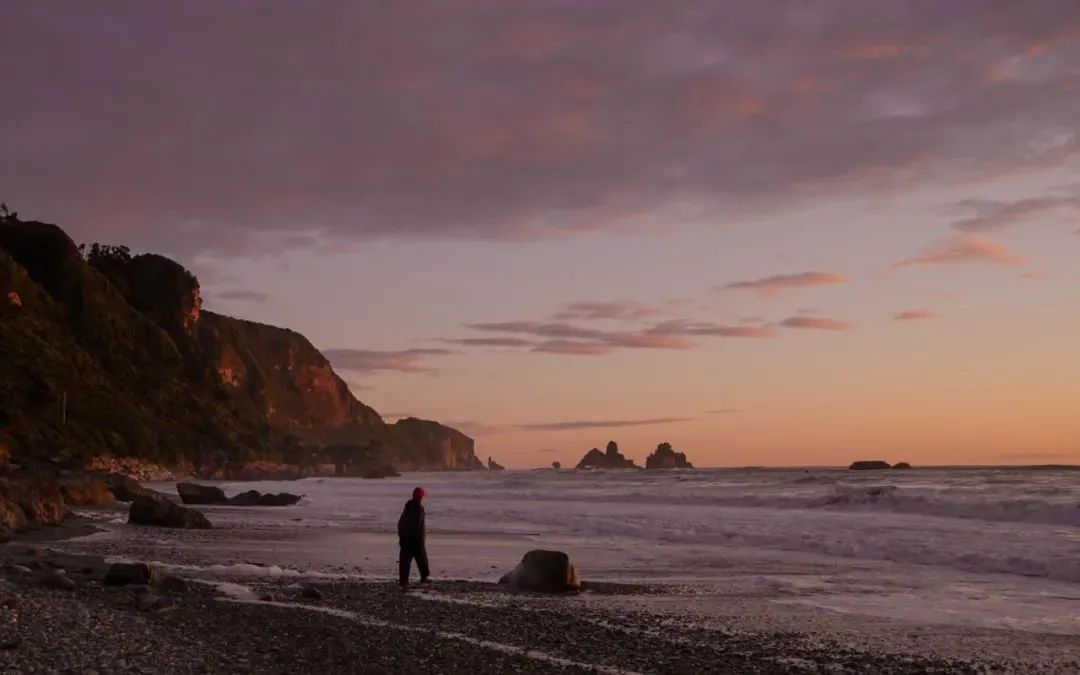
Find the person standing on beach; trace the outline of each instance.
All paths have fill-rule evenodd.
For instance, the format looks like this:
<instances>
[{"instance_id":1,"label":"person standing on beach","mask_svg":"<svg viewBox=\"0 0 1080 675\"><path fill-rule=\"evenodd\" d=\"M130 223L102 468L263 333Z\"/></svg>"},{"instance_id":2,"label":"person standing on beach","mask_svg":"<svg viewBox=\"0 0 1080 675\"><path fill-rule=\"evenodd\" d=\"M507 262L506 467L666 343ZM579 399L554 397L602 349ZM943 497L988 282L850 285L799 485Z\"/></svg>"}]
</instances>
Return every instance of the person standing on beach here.
<instances>
[{"instance_id":1,"label":"person standing on beach","mask_svg":"<svg viewBox=\"0 0 1080 675\"><path fill-rule=\"evenodd\" d=\"M412 498L406 503L398 522L398 531L400 551L399 556L399 582L402 589L407 589L411 570L411 563L415 558L420 577L420 583L427 583L430 574L425 544L426 537L425 524L425 512L422 502L426 492L420 486L413 489Z\"/></svg>"}]
</instances>

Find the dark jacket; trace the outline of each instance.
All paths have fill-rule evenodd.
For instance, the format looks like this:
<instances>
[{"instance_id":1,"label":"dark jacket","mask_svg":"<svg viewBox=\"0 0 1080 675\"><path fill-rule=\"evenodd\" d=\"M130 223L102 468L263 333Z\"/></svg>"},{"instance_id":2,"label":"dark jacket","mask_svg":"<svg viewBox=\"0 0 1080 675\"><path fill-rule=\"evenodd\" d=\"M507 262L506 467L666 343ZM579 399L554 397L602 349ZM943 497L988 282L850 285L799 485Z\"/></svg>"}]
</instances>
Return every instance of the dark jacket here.
<instances>
[{"instance_id":1,"label":"dark jacket","mask_svg":"<svg viewBox=\"0 0 1080 675\"><path fill-rule=\"evenodd\" d=\"M411 499L406 504L398 522L398 531L399 541L401 545L423 544L426 536L425 525L425 509L418 499Z\"/></svg>"}]
</instances>

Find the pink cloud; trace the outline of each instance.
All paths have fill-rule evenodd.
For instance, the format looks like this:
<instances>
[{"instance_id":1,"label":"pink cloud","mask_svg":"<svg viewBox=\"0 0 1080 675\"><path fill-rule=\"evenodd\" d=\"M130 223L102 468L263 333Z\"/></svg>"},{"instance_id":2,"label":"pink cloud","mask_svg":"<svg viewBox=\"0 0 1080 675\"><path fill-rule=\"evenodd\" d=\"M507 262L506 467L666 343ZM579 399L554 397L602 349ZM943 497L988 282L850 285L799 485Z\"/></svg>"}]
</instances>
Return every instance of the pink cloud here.
<instances>
[{"instance_id":1,"label":"pink cloud","mask_svg":"<svg viewBox=\"0 0 1080 675\"><path fill-rule=\"evenodd\" d=\"M467 338L447 340L445 342L457 344L464 346L483 347L524 347L533 346L533 342L525 339L509 337L492 337L488 338Z\"/></svg>"},{"instance_id":2,"label":"pink cloud","mask_svg":"<svg viewBox=\"0 0 1080 675\"><path fill-rule=\"evenodd\" d=\"M920 254L893 264L896 268L938 264L977 263L988 263L1007 266L1023 265L1028 261L1018 256L999 243L972 235L958 235L940 241L925 248Z\"/></svg>"},{"instance_id":3,"label":"pink cloud","mask_svg":"<svg viewBox=\"0 0 1080 675\"><path fill-rule=\"evenodd\" d=\"M610 353L614 350L610 345L594 342L576 340L554 339L538 343L532 351L556 354L587 356L605 355Z\"/></svg>"},{"instance_id":4,"label":"pink cloud","mask_svg":"<svg viewBox=\"0 0 1080 675\"><path fill-rule=\"evenodd\" d=\"M1050 195L1034 198L1029 198L1011 202L998 202L969 200L961 204L976 211L976 215L952 222L952 227L965 232L982 232L1003 229L1020 223L1030 218L1067 208L1080 208L1080 197L1063 195Z\"/></svg>"},{"instance_id":5,"label":"pink cloud","mask_svg":"<svg viewBox=\"0 0 1080 675\"><path fill-rule=\"evenodd\" d=\"M937 318L939 314L933 310L923 309L914 309L910 310L905 310L898 313L893 316L895 321L920 320Z\"/></svg>"},{"instance_id":6,"label":"pink cloud","mask_svg":"<svg viewBox=\"0 0 1080 675\"><path fill-rule=\"evenodd\" d=\"M360 372L393 371L409 373L434 372L433 368L423 363L424 357L448 355L454 352L444 349L414 349L391 351L365 350L347 348L323 349L322 354L339 370Z\"/></svg>"},{"instance_id":7,"label":"pink cloud","mask_svg":"<svg viewBox=\"0 0 1080 675\"><path fill-rule=\"evenodd\" d=\"M774 333L771 326L760 322L755 325L728 325L709 322L696 322L681 319L663 322L652 327L649 332L670 334L743 338L764 338L773 337Z\"/></svg>"},{"instance_id":8,"label":"pink cloud","mask_svg":"<svg viewBox=\"0 0 1080 675\"><path fill-rule=\"evenodd\" d=\"M783 320L780 324L785 327L799 329L841 331L849 330L853 328L852 324L828 317L794 316Z\"/></svg>"},{"instance_id":9,"label":"pink cloud","mask_svg":"<svg viewBox=\"0 0 1080 675\"><path fill-rule=\"evenodd\" d=\"M794 288L821 286L848 283L851 279L844 275L830 272L810 271L801 273L770 276L755 280L729 283L722 286L721 290L746 290L757 294L763 297L772 297L784 291Z\"/></svg>"},{"instance_id":10,"label":"pink cloud","mask_svg":"<svg viewBox=\"0 0 1080 675\"><path fill-rule=\"evenodd\" d=\"M561 320L570 319L597 320L604 319L624 319L629 320L646 318L662 314L661 310L634 300L624 299L605 301L584 301L568 303L563 306L563 310L556 314L553 318Z\"/></svg>"}]
</instances>

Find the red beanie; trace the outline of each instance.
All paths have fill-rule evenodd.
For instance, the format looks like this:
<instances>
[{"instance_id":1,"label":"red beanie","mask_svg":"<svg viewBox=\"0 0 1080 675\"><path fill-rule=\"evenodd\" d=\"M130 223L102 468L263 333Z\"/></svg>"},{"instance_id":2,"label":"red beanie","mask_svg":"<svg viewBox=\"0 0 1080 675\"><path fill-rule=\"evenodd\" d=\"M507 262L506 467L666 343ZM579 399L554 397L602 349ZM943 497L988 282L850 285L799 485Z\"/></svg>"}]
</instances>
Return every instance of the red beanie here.
<instances>
[{"instance_id":1,"label":"red beanie","mask_svg":"<svg viewBox=\"0 0 1080 675\"><path fill-rule=\"evenodd\" d=\"M420 487L415 487L412 493L412 497L419 500L424 498L426 493L425 493L424 489Z\"/></svg>"}]
</instances>

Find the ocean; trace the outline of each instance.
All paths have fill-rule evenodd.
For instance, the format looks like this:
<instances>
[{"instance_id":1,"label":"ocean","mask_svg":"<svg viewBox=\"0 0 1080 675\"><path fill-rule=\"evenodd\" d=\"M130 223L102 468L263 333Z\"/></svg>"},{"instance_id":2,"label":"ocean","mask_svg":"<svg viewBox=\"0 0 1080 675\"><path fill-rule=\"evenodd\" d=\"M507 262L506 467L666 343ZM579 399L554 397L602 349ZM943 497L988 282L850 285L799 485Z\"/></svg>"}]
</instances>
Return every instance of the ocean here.
<instances>
[{"instance_id":1,"label":"ocean","mask_svg":"<svg viewBox=\"0 0 1080 675\"><path fill-rule=\"evenodd\" d=\"M392 480L308 479L294 482L218 483L229 494L252 488L304 494L297 506L280 508L206 507L216 529L192 535L185 548L152 529L125 527L118 509L97 541L118 540L159 562L232 574L272 575L319 574L392 579L396 569L396 519L413 486L425 487L432 574L441 579L496 580L532 547L565 550L585 580L677 585L684 589L702 589L701 604L751 596L782 606L793 605L911 622L1067 634L1080 634L1080 470L994 467L868 472L826 469L703 469L688 471L525 471L409 474ZM155 484L157 489L174 493L174 484Z\"/></svg>"}]
</instances>

